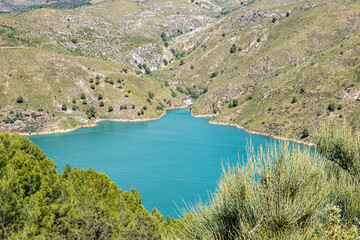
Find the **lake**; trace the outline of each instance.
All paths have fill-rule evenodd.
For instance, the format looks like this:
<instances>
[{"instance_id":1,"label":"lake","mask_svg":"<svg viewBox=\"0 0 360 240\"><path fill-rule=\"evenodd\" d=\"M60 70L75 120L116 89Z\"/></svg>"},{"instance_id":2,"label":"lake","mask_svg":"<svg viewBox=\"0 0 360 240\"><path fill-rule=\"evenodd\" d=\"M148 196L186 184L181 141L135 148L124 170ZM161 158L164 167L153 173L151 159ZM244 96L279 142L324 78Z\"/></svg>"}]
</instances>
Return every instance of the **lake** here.
<instances>
[{"instance_id":1,"label":"lake","mask_svg":"<svg viewBox=\"0 0 360 240\"><path fill-rule=\"evenodd\" d=\"M275 140L266 137L249 134L242 130L232 127L212 125L208 123L209 118L193 118L186 109L168 110L166 115L159 120L146 122L121 122L101 121L96 127L82 128L67 133L32 136L28 137L33 143L40 146L48 157L54 160L60 173L68 162L72 167L79 167L85 169L91 168L98 172L102 172L109 176L120 188L128 191L134 188L140 192L144 206L151 212L155 206L165 216L179 218L178 207L183 208L187 202L196 203L200 198L207 201L209 191L213 192L221 175L223 165L227 163L234 166L239 160L246 160L246 148L250 138L255 148Z\"/></svg>"}]
</instances>

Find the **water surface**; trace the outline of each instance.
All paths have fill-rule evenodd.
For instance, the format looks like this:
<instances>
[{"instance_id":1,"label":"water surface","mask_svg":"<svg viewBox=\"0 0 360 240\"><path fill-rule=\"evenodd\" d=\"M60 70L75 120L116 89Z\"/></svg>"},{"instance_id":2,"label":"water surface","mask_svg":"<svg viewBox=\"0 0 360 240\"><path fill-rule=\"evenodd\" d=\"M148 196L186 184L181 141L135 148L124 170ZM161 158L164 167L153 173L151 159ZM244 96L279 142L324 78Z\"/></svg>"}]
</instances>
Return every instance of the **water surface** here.
<instances>
[{"instance_id":1,"label":"water surface","mask_svg":"<svg viewBox=\"0 0 360 240\"><path fill-rule=\"evenodd\" d=\"M184 201L194 203L200 199L207 200L209 191L214 191L222 170L222 165L226 163L233 165L239 160L246 160L246 147L250 139L255 147L272 142L271 138L255 135L251 135L239 129L232 127L212 125L208 123L209 119L192 117L186 109L169 110L166 115L159 120L147 122L113 122L107 121L99 122L97 127L83 128L68 133L33 136L28 137L35 144L40 146L48 157L54 160L58 167L59 173L68 163L73 167L79 167L85 169L91 168L98 172L102 172L109 176L120 188L128 191L135 187L141 194L144 206L150 211L155 207L165 216L167 215L178 218L178 207L184 207Z\"/></svg>"}]
</instances>

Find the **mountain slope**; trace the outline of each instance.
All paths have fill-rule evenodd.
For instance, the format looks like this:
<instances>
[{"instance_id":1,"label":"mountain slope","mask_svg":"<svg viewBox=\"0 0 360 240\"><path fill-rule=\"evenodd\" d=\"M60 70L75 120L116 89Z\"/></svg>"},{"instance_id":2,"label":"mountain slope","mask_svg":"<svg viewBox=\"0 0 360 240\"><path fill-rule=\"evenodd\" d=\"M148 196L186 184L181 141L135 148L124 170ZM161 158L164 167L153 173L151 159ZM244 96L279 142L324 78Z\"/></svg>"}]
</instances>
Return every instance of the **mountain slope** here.
<instances>
[{"instance_id":1,"label":"mountain slope","mask_svg":"<svg viewBox=\"0 0 360 240\"><path fill-rule=\"evenodd\" d=\"M207 30L190 39L178 43L177 48L197 49L182 59L186 63L182 65L177 62L157 73L159 79L172 79L183 86L207 89L193 104L192 111L194 115L215 115L213 122L234 123L253 131L300 138L304 128L309 128L311 132L324 117L341 120L345 119L355 125L359 125L358 115L359 111L358 98L360 88L359 61L360 4L356 1L341 2L335 1L318 1L312 2L298 1L278 7L274 2L260 1L246 9L233 12ZM330 105L335 105L334 109L328 109ZM229 52L234 43L233 53Z\"/></svg>"}]
</instances>

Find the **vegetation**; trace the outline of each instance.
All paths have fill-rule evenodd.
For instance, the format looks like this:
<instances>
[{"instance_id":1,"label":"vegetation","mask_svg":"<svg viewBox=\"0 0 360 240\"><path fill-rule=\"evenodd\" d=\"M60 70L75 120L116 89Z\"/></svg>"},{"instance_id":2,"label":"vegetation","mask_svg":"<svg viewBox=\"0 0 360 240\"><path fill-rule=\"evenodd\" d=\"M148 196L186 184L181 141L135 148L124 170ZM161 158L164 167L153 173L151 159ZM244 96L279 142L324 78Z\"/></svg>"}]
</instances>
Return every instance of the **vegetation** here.
<instances>
[{"instance_id":1,"label":"vegetation","mask_svg":"<svg viewBox=\"0 0 360 240\"><path fill-rule=\"evenodd\" d=\"M134 189L129 192L123 191L103 173L96 173L92 169L84 170L77 168L72 168L68 165L64 168L61 174L57 173L56 166L52 160L46 157L40 148L34 145L25 137L0 132L0 153L1 157L0 172L0 204L1 208L0 215L1 222L0 229L0 235L2 239L115 239L161 239L172 225L178 225L177 220L164 222L162 216L155 208L150 215L143 205L140 194Z\"/></svg>"},{"instance_id":2,"label":"vegetation","mask_svg":"<svg viewBox=\"0 0 360 240\"><path fill-rule=\"evenodd\" d=\"M257 153L253 147L248 147L248 155L246 164L239 164L234 168L227 167L224 171L217 190L212 194L208 204L201 202L184 210L184 233L188 238L205 239L355 239L359 237L360 197L359 193L360 159L359 154L360 132L353 132L346 124L341 127L326 125L322 125L316 137L317 148L322 156L308 148L292 146L288 143L270 146L266 150L260 149Z\"/></svg>"}]
</instances>

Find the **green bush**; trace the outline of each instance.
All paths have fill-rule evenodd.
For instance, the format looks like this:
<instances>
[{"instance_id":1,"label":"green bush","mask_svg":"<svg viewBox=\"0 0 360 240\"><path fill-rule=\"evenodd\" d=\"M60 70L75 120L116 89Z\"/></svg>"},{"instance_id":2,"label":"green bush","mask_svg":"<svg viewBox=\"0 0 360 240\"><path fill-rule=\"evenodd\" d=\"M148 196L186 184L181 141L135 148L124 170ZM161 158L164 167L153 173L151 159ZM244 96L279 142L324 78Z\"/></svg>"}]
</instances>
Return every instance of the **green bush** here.
<instances>
[{"instance_id":1,"label":"green bush","mask_svg":"<svg viewBox=\"0 0 360 240\"><path fill-rule=\"evenodd\" d=\"M163 62L166 67L168 64L168 63L167 59L163 59Z\"/></svg>"},{"instance_id":2,"label":"green bush","mask_svg":"<svg viewBox=\"0 0 360 240\"><path fill-rule=\"evenodd\" d=\"M156 96L155 95L153 92L149 91L148 94L149 98L152 99Z\"/></svg>"},{"instance_id":3,"label":"green bush","mask_svg":"<svg viewBox=\"0 0 360 240\"><path fill-rule=\"evenodd\" d=\"M111 106L108 107L108 112L112 112L113 111L113 107Z\"/></svg>"},{"instance_id":4,"label":"green bush","mask_svg":"<svg viewBox=\"0 0 360 240\"><path fill-rule=\"evenodd\" d=\"M302 132L302 134L301 138L305 138L309 136L309 132L307 128L304 128Z\"/></svg>"},{"instance_id":5,"label":"green bush","mask_svg":"<svg viewBox=\"0 0 360 240\"><path fill-rule=\"evenodd\" d=\"M237 48L235 44L234 43L230 49L230 53L235 53Z\"/></svg>"},{"instance_id":6,"label":"green bush","mask_svg":"<svg viewBox=\"0 0 360 240\"><path fill-rule=\"evenodd\" d=\"M182 58L180 61L180 65L179 63L180 66L185 64L185 62Z\"/></svg>"},{"instance_id":7,"label":"green bush","mask_svg":"<svg viewBox=\"0 0 360 240\"><path fill-rule=\"evenodd\" d=\"M17 97L16 102L19 103L23 103L24 101L23 97L19 96L21 97Z\"/></svg>"},{"instance_id":8,"label":"green bush","mask_svg":"<svg viewBox=\"0 0 360 240\"><path fill-rule=\"evenodd\" d=\"M94 106L90 106L86 108L86 114L89 119L93 118L94 116L95 118L96 112L95 108Z\"/></svg>"},{"instance_id":9,"label":"green bush","mask_svg":"<svg viewBox=\"0 0 360 240\"><path fill-rule=\"evenodd\" d=\"M104 102L102 101L100 101L99 106L102 107L104 106Z\"/></svg>"},{"instance_id":10,"label":"green bush","mask_svg":"<svg viewBox=\"0 0 360 240\"><path fill-rule=\"evenodd\" d=\"M218 72L212 72L210 76L210 78L216 78L214 77L218 76Z\"/></svg>"},{"instance_id":11,"label":"green bush","mask_svg":"<svg viewBox=\"0 0 360 240\"><path fill-rule=\"evenodd\" d=\"M62 104L62 110L65 111L67 110L67 106L64 102L64 104Z\"/></svg>"},{"instance_id":12,"label":"green bush","mask_svg":"<svg viewBox=\"0 0 360 240\"><path fill-rule=\"evenodd\" d=\"M80 99L85 99L85 93L81 93L80 95Z\"/></svg>"},{"instance_id":13,"label":"green bush","mask_svg":"<svg viewBox=\"0 0 360 240\"><path fill-rule=\"evenodd\" d=\"M296 103L298 100L296 96L293 96L291 103Z\"/></svg>"},{"instance_id":14,"label":"green bush","mask_svg":"<svg viewBox=\"0 0 360 240\"><path fill-rule=\"evenodd\" d=\"M329 110L331 112L335 111L336 107L335 106L335 102L334 104L333 102L329 104L327 110Z\"/></svg>"},{"instance_id":15,"label":"green bush","mask_svg":"<svg viewBox=\"0 0 360 240\"><path fill-rule=\"evenodd\" d=\"M102 94L98 94L98 98L96 99L101 100L103 99L103 98Z\"/></svg>"},{"instance_id":16,"label":"green bush","mask_svg":"<svg viewBox=\"0 0 360 240\"><path fill-rule=\"evenodd\" d=\"M95 89L95 84L91 84L90 88L91 86L91 89Z\"/></svg>"}]
</instances>

